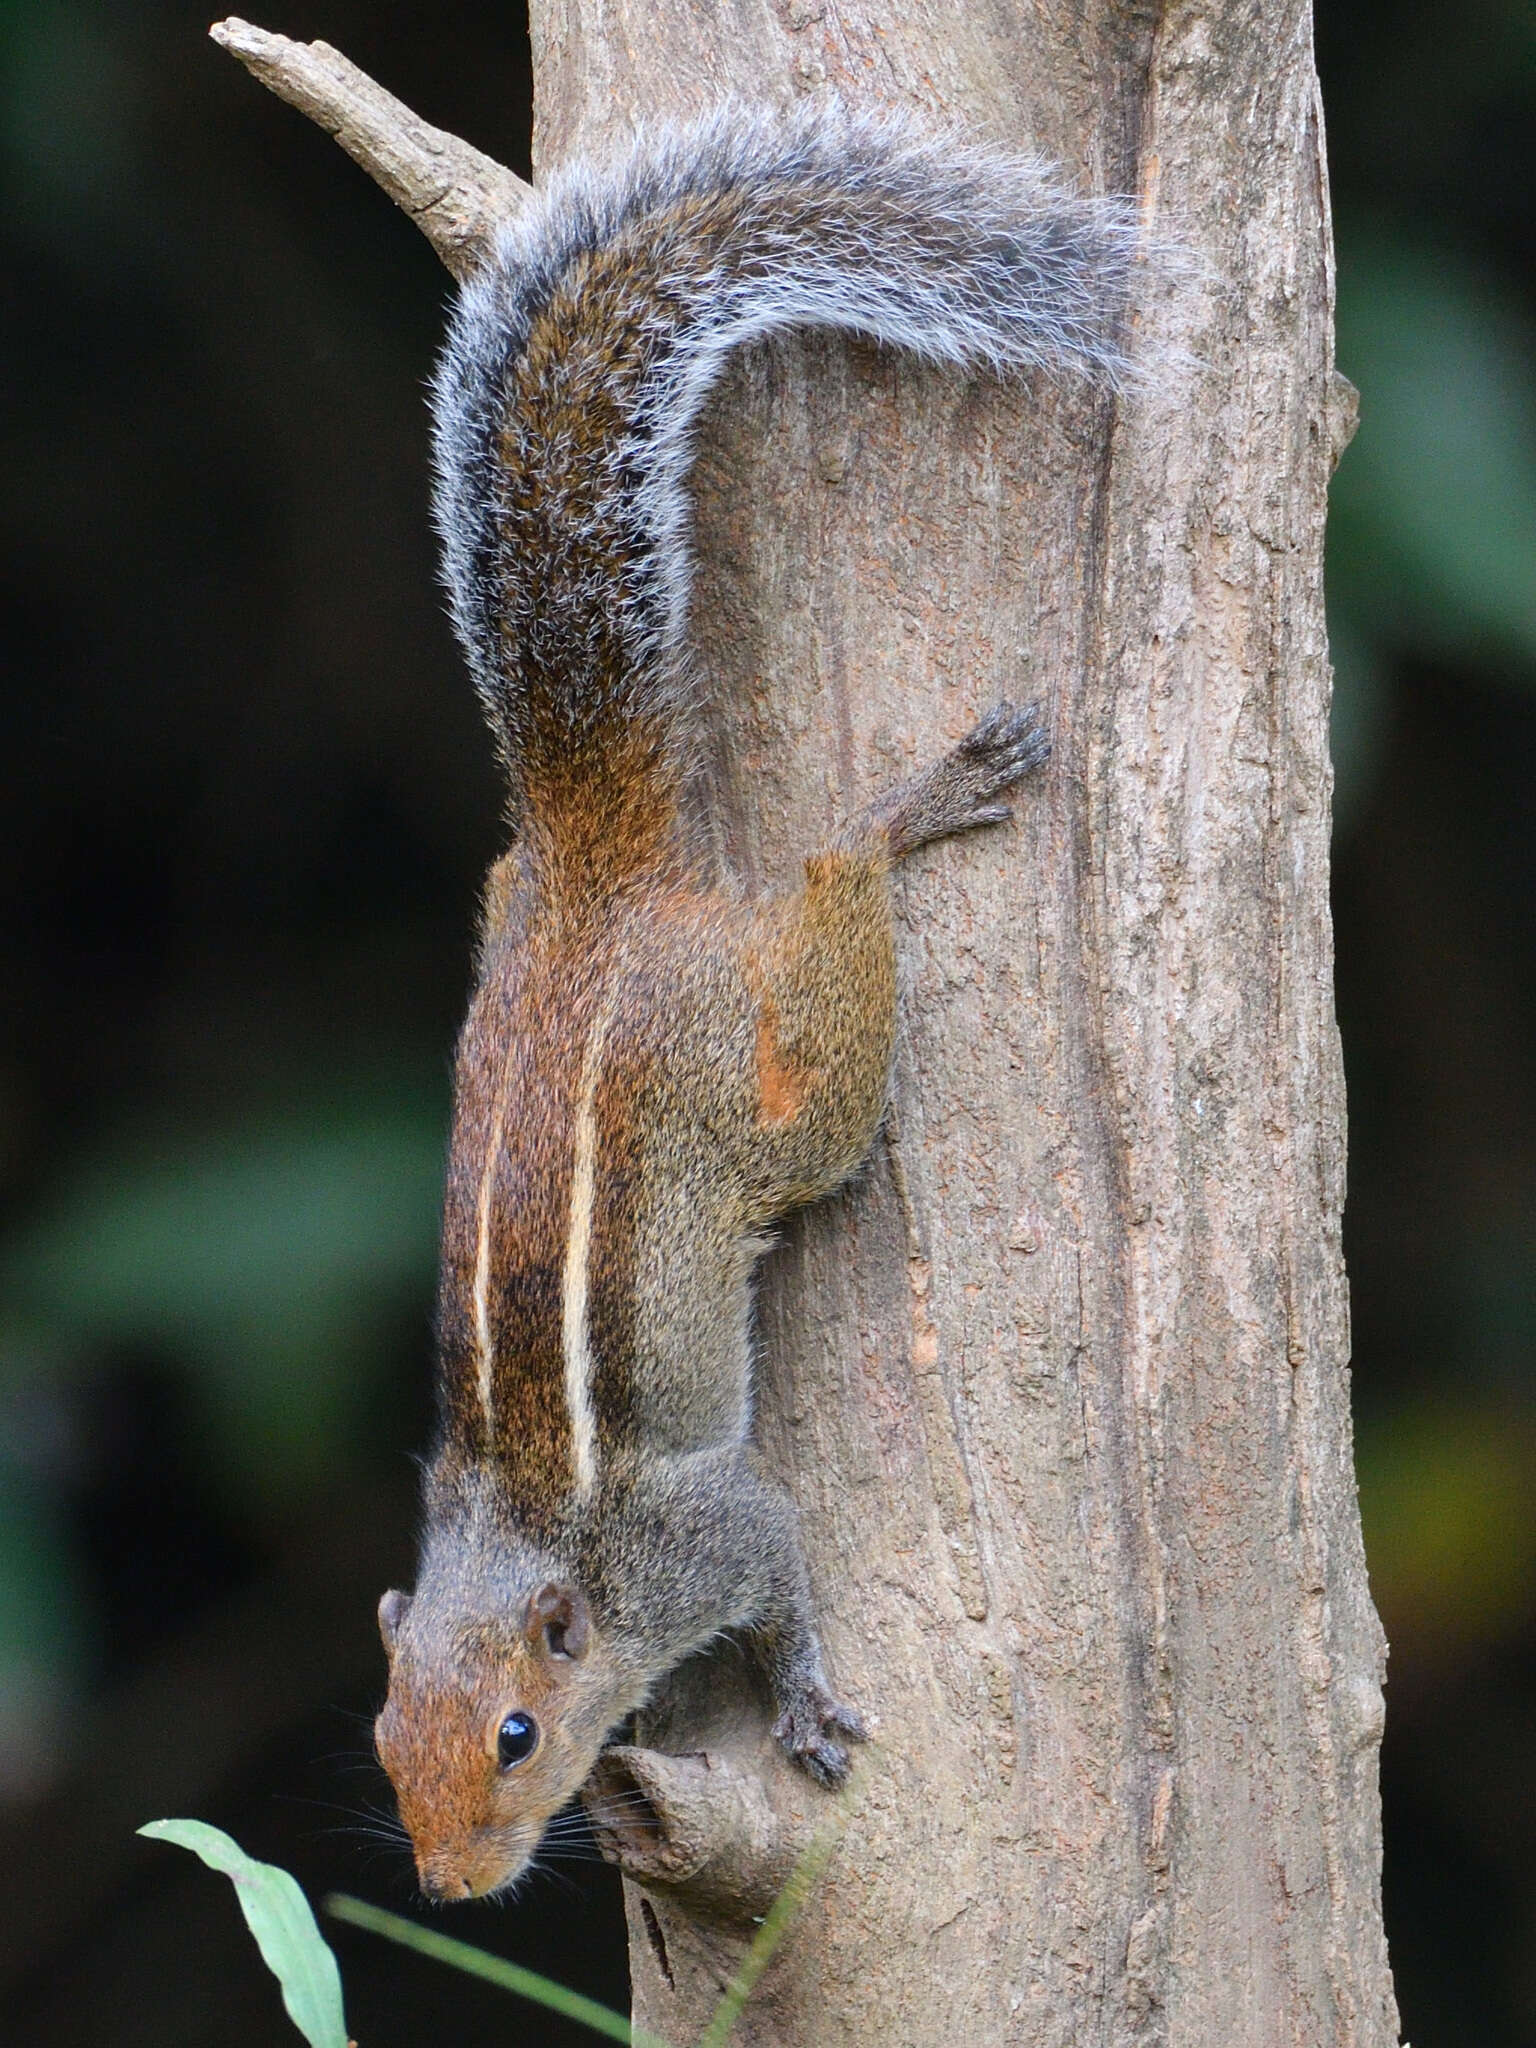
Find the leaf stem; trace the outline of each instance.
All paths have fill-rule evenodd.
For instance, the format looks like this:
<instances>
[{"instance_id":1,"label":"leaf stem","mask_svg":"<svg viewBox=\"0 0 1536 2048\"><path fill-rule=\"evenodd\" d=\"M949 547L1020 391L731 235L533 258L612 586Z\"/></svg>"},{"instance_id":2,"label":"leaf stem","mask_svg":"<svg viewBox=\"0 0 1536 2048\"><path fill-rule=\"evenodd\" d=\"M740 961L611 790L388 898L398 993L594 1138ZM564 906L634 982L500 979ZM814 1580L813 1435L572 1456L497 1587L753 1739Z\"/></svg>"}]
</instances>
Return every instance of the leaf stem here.
<instances>
[{"instance_id":1,"label":"leaf stem","mask_svg":"<svg viewBox=\"0 0 1536 2048\"><path fill-rule=\"evenodd\" d=\"M536 1972L346 1894L331 1893L322 1902L329 1916L366 1930L499 1986L589 2027L593 2031L636 2048L669 2048L659 2037L637 2029L621 2013Z\"/></svg>"}]
</instances>

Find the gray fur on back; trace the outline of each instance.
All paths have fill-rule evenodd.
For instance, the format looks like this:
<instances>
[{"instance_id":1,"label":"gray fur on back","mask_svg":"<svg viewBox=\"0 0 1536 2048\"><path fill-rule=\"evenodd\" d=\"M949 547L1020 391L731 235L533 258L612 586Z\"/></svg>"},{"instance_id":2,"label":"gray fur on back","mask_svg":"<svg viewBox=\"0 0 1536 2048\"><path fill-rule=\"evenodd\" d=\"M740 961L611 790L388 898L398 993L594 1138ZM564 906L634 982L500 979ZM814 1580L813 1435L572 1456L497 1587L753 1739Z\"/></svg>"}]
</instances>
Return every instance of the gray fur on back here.
<instances>
[{"instance_id":1,"label":"gray fur on back","mask_svg":"<svg viewBox=\"0 0 1536 2048\"><path fill-rule=\"evenodd\" d=\"M550 716L575 728L593 710L585 695L619 691L630 709L677 697L692 570L686 481L696 420L731 348L792 327L843 329L934 359L1001 370L1045 364L1117 379L1126 366L1119 335L1138 233L1131 203L1075 195L1040 161L972 147L890 115L854 116L835 108L779 117L728 104L705 120L644 131L620 158L566 168L501 233L494 262L462 288L434 385L436 510L452 612L478 687L514 767ZM622 246L626 323L611 358L587 348L557 397L572 417L598 418L617 402L624 431L601 435L597 460L568 435L531 434L508 401L533 322L587 254ZM707 259L666 220L699 198L725 201Z\"/></svg>"}]
</instances>

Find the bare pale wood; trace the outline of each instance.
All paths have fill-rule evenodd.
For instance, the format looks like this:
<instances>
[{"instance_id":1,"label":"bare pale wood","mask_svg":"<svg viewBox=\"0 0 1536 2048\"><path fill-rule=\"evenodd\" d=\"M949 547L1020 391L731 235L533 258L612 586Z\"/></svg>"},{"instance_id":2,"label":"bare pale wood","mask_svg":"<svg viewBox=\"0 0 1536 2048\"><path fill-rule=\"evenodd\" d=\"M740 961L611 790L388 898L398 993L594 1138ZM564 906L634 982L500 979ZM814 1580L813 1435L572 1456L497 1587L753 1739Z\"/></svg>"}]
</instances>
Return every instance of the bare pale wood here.
<instances>
[{"instance_id":1,"label":"bare pale wood","mask_svg":"<svg viewBox=\"0 0 1536 2048\"><path fill-rule=\"evenodd\" d=\"M1349 425L1331 376L1332 263L1316 79L1305 0L1252 7L896 0L533 0L538 169L615 144L641 121L741 97L786 105L805 93L901 104L1058 157L1091 188L1136 192L1152 225L1191 249L1194 277L1145 291L1137 322L1150 389L1122 402L1041 380L1005 390L825 340L769 347L735 367L702 437L696 644L714 685L708 789L724 853L757 884L792 878L801 853L1006 692L1046 698L1057 754L1014 827L922 854L899 886L907 985L891 1135L858 1189L796 1222L764 1273L761 1438L798 1502L837 1683L881 1723L864 1797L827 1876L732 2035L756 2044L1269 2044L1385 2048L1398 2037L1379 1908L1378 1752L1384 1643L1367 1592L1351 1466L1342 1258L1344 1099L1330 988L1328 707L1320 564L1326 475ZM629 1887L637 2018L674 2041L696 2040L745 1939L705 1903ZM690 1674L640 1739L768 1769L772 1800L817 1800L767 1757L732 1670Z\"/></svg>"},{"instance_id":2,"label":"bare pale wood","mask_svg":"<svg viewBox=\"0 0 1536 2048\"><path fill-rule=\"evenodd\" d=\"M531 189L511 171L456 137L430 126L324 41L302 44L232 17L212 25L209 35L272 91L325 129L415 222L453 275L463 278L486 261L497 225L520 209Z\"/></svg>"}]
</instances>

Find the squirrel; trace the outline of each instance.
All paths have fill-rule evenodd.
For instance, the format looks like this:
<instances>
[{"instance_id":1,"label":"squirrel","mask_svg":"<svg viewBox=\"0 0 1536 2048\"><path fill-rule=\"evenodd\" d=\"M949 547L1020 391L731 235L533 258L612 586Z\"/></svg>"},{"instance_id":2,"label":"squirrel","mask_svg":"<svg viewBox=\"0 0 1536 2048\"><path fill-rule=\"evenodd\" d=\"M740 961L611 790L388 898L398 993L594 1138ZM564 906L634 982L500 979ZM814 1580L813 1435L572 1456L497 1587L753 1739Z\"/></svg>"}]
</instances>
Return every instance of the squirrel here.
<instances>
[{"instance_id":1,"label":"squirrel","mask_svg":"<svg viewBox=\"0 0 1536 2048\"><path fill-rule=\"evenodd\" d=\"M790 328L839 329L936 360L1000 371L1046 365L1116 380L1137 227L1128 202L1078 197L1038 162L976 150L898 119L829 109L782 117L728 106L706 119L643 133L619 162L566 169L500 233L494 258L462 287L433 390L438 524L451 611L507 775L514 838L487 881L475 985L458 1049L436 1322L439 1410L415 1592L388 1591L378 1608L390 1683L375 1735L427 1896L440 1901L504 1891L527 1868L548 1821L582 1785L608 1736L680 1662L725 1630L745 1631L773 1691L777 1743L818 1782L836 1787L865 1726L826 1678L793 1511L751 1443L751 1280L775 1219L846 1182L869 1153L884 1113L897 1010L891 870L917 846L1010 817L1006 793L1049 752L1036 710L1000 703L950 754L879 800L805 863L803 888L762 901L705 881L683 805L693 684L685 635L691 566L686 486L694 425L731 349Z\"/></svg>"}]
</instances>

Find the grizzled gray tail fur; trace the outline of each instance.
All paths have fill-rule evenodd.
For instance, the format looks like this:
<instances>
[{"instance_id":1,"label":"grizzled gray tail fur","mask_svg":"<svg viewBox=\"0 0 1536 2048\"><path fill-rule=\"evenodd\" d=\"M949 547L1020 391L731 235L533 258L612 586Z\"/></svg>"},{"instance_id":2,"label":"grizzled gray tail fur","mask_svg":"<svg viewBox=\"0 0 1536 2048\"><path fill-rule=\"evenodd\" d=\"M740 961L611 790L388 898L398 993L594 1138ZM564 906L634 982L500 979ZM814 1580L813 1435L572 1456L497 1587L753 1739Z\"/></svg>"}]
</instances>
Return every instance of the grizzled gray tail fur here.
<instances>
[{"instance_id":1,"label":"grizzled gray tail fur","mask_svg":"<svg viewBox=\"0 0 1536 2048\"><path fill-rule=\"evenodd\" d=\"M839 329L936 359L999 371L1048 364L1116 380L1126 368L1120 333L1138 232L1131 202L1077 196L1039 162L965 146L890 116L853 116L833 109L784 118L727 106L706 120L646 133L615 163L567 169L501 235L495 262L463 288L434 387L438 518L453 616L514 780L535 802L542 764L603 763L605 739L645 719L671 726L686 690L682 646L692 576L686 477L695 423L732 347L792 327Z\"/></svg>"}]
</instances>

